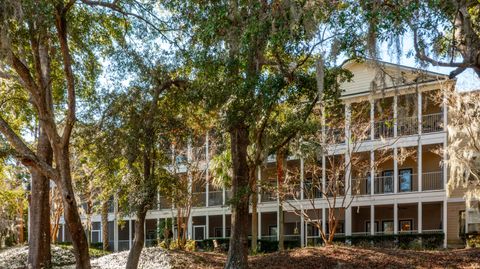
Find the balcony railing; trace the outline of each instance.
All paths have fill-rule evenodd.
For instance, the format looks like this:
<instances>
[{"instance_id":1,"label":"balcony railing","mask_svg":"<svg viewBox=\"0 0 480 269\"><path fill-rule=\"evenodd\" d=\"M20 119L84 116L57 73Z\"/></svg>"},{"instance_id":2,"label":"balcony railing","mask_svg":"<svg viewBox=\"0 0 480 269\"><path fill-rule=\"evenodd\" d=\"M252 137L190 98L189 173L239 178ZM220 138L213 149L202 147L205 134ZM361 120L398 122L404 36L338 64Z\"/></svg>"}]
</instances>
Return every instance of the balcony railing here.
<instances>
[{"instance_id":1,"label":"balcony railing","mask_svg":"<svg viewBox=\"0 0 480 269\"><path fill-rule=\"evenodd\" d=\"M440 171L436 171L434 172L428 172L422 173L422 190L426 191L433 190L440 190L444 189L443 174L444 173Z\"/></svg>"},{"instance_id":2,"label":"balcony railing","mask_svg":"<svg viewBox=\"0 0 480 269\"><path fill-rule=\"evenodd\" d=\"M325 131L325 138L327 143L330 143L341 144L345 142L345 129L343 128L326 128Z\"/></svg>"},{"instance_id":3,"label":"balcony railing","mask_svg":"<svg viewBox=\"0 0 480 269\"><path fill-rule=\"evenodd\" d=\"M208 206L216 206L223 205L223 191L212 191L210 192L209 193L209 197Z\"/></svg>"},{"instance_id":4,"label":"balcony railing","mask_svg":"<svg viewBox=\"0 0 480 269\"><path fill-rule=\"evenodd\" d=\"M206 204L206 192L195 192L193 193L192 194L192 203L193 207L204 207Z\"/></svg>"},{"instance_id":5,"label":"balcony railing","mask_svg":"<svg viewBox=\"0 0 480 269\"><path fill-rule=\"evenodd\" d=\"M397 118L397 134L401 136L411 135L415 135L418 134L418 117L414 116L410 117Z\"/></svg>"},{"instance_id":6,"label":"balcony railing","mask_svg":"<svg viewBox=\"0 0 480 269\"><path fill-rule=\"evenodd\" d=\"M352 179L352 194L355 195L363 195L370 194L370 182L369 178L355 178L357 179Z\"/></svg>"},{"instance_id":7,"label":"balcony railing","mask_svg":"<svg viewBox=\"0 0 480 269\"><path fill-rule=\"evenodd\" d=\"M436 114L431 114L423 115L422 118L422 132L425 133L438 132L443 131L443 113L434 113Z\"/></svg>"},{"instance_id":8,"label":"balcony railing","mask_svg":"<svg viewBox=\"0 0 480 269\"><path fill-rule=\"evenodd\" d=\"M394 123L393 119L385 119L387 120L383 120L374 122L374 135L375 139L393 137L394 135Z\"/></svg>"},{"instance_id":9,"label":"balcony railing","mask_svg":"<svg viewBox=\"0 0 480 269\"><path fill-rule=\"evenodd\" d=\"M277 193L274 191L268 190L261 192L261 202L269 202L276 201L277 199Z\"/></svg>"},{"instance_id":10,"label":"balcony railing","mask_svg":"<svg viewBox=\"0 0 480 269\"><path fill-rule=\"evenodd\" d=\"M172 208L172 204L170 200L165 197L160 196L160 199L158 207L160 210L163 209L170 209Z\"/></svg>"},{"instance_id":11,"label":"balcony railing","mask_svg":"<svg viewBox=\"0 0 480 269\"><path fill-rule=\"evenodd\" d=\"M394 177L392 176L376 176L374 182L374 193L376 194L393 193L394 191ZM367 194L368 193L372 192L369 190L367 190Z\"/></svg>"}]
</instances>

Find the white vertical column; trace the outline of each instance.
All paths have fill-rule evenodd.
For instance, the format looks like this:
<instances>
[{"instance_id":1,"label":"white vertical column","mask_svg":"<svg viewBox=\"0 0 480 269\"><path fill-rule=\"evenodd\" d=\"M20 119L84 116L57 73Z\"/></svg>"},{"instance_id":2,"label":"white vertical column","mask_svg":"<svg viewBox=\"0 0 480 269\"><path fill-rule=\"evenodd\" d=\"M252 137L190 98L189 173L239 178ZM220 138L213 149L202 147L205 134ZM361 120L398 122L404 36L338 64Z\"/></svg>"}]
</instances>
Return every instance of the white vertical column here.
<instances>
[{"instance_id":1,"label":"white vertical column","mask_svg":"<svg viewBox=\"0 0 480 269\"><path fill-rule=\"evenodd\" d=\"M300 212L301 210L300 217L300 239L301 247L305 247L305 228L304 213L303 202L300 205ZM300 199L303 201L304 199L304 160L302 156L300 158Z\"/></svg>"},{"instance_id":2,"label":"white vertical column","mask_svg":"<svg viewBox=\"0 0 480 269\"><path fill-rule=\"evenodd\" d=\"M226 238L226 215L227 214L223 213L222 218L222 237L225 238Z\"/></svg>"},{"instance_id":3,"label":"white vertical column","mask_svg":"<svg viewBox=\"0 0 480 269\"><path fill-rule=\"evenodd\" d=\"M257 169L257 211L258 209L258 204L262 203L261 202L261 187L262 175L261 166L258 166Z\"/></svg>"},{"instance_id":4,"label":"white vertical column","mask_svg":"<svg viewBox=\"0 0 480 269\"><path fill-rule=\"evenodd\" d=\"M398 207L397 200L395 200L393 205L394 217L394 234L398 234L398 227L399 229L398 224L399 224L398 217Z\"/></svg>"},{"instance_id":5,"label":"white vertical column","mask_svg":"<svg viewBox=\"0 0 480 269\"><path fill-rule=\"evenodd\" d=\"M346 143L347 149L346 147L345 160L346 164L347 164L344 182L344 186L346 191L345 195L348 197L352 196L351 195L351 164L350 160L352 156L353 152L350 141L351 137L350 127L351 123L351 105L347 104L345 108L345 114L346 126L345 131Z\"/></svg>"},{"instance_id":6,"label":"white vertical column","mask_svg":"<svg viewBox=\"0 0 480 269\"><path fill-rule=\"evenodd\" d=\"M394 165L394 176L393 180L394 188L394 193L398 193L399 191L399 182L398 163L398 150L397 145L395 142L393 149L394 159L393 157Z\"/></svg>"},{"instance_id":7,"label":"white vertical column","mask_svg":"<svg viewBox=\"0 0 480 269\"><path fill-rule=\"evenodd\" d=\"M374 128L375 126L375 119L374 110L375 102L373 98L372 98L368 101L370 101L370 132L371 140L374 140L375 138Z\"/></svg>"},{"instance_id":8,"label":"white vertical column","mask_svg":"<svg viewBox=\"0 0 480 269\"><path fill-rule=\"evenodd\" d=\"M423 160L422 162L423 151L421 139L418 140L417 157L417 166L418 164L417 171L418 189L418 190L420 193L423 189L422 182L423 184Z\"/></svg>"},{"instance_id":9,"label":"white vertical column","mask_svg":"<svg viewBox=\"0 0 480 269\"><path fill-rule=\"evenodd\" d=\"M444 132L443 152L443 161L446 161L448 157L446 150L448 143L448 129L446 128L448 125L448 108L446 104L446 94L444 91L443 98L443 121L445 133ZM443 165L443 185L445 190L448 182L447 175L448 177L448 169L447 171L448 166L447 165Z\"/></svg>"},{"instance_id":10,"label":"white vertical column","mask_svg":"<svg viewBox=\"0 0 480 269\"><path fill-rule=\"evenodd\" d=\"M417 213L418 213L417 220L418 218L417 224L418 228L417 226L418 233L422 233L423 231L423 206L421 201L418 202L418 206Z\"/></svg>"},{"instance_id":11,"label":"white vertical column","mask_svg":"<svg viewBox=\"0 0 480 269\"><path fill-rule=\"evenodd\" d=\"M370 231L369 231L371 235L375 235L375 207L372 203L370 206Z\"/></svg>"},{"instance_id":12,"label":"white vertical column","mask_svg":"<svg viewBox=\"0 0 480 269\"><path fill-rule=\"evenodd\" d=\"M205 196L206 202L206 207L210 206L209 205L209 180L210 182L209 173L209 134L208 130L206 134L205 153L206 166L205 169L206 187L206 193L205 191L206 198ZM207 239L208 237L208 232L207 234Z\"/></svg>"},{"instance_id":13,"label":"white vertical column","mask_svg":"<svg viewBox=\"0 0 480 269\"><path fill-rule=\"evenodd\" d=\"M323 195L321 198L326 198L327 196L327 192L326 194L327 189L326 176L326 157L324 153L322 153L322 183L321 187L322 187L321 191ZM310 197L310 199L317 198L315 197ZM312 182L312 186L314 186L314 182ZM315 192L313 192L313 195L315 195Z\"/></svg>"},{"instance_id":14,"label":"white vertical column","mask_svg":"<svg viewBox=\"0 0 480 269\"><path fill-rule=\"evenodd\" d=\"M422 119L423 121L422 114L422 92L418 91L417 96L417 102L418 126L418 134L422 135Z\"/></svg>"},{"instance_id":15,"label":"white vertical column","mask_svg":"<svg viewBox=\"0 0 480 269\"><path fill-rule=\"evenodd\" d=\"M303 157L300 157L300 199L303 200L304 198L304 161Z\"/></svg>"},{"instance_id":16,"label":"white vertical column","mask_svg":"<svg viewBox=\"0 0 480 269\"><path fill-rule=\"evenodd\" d=\"M119 242L118 219L118 199L116 194L114 197L114 221L113 219L114 225L114 250L116 253L119 249Z\"/></svg>"},{"instance_id":17,"label":"white vertical column","mask_svg":"<svg viewBox=\"0 0 480 269\"><path fill-rule=\"evenodd\" d=\"M128 224L129 230L129 234L128 238L129 242L129 249L133 248L132 247L132 221L130 218L128 222L129 226Z\"/></svg>"},{"instance_id":18,"label":"white vertical column","mask_svg":"<svg viewBox=\"0 0 480 269\"><path fill-rule=\"evenodd\" d=\"M325 234L326 232L326 221L327 223L326 216L326 208L324 205L322 208L322 229L324 232Z\"/></svg>"},{"instance_id":19,"label":"white vertical column","mask_svg":"<svg viewBox=\"0 0 480 269\"><path fill-rule=\"evenodd\" d=\"M209 225L209 214L207 213L205 217L206 219L206 237L204 238L208 239L209 237L209 230L210 232Z\"/></svg>"},{"instance_id":20,"label":"white vertical column","mask_svg":"<svg viewBox=\"0 0 480 269\"><path fill-rule=\"evenodd\" d=\"M187 229L187 233L188 239L192 239L193 237L193 218L191 214L190 215L188 219Z\"/></svg>"},{"instance_id":21,"label":"white vertical column","mask_svg":"<svg viewBox=\"0 0 480 269\"><path fill-rule=\"evenodd\" d=\"M393 108L394 116L394 137L397 137L398 135L398 98L395 92L393 103L394 109Z\"/></svg>"},{"instance_id":22,"label":"white vertical column","mask_svg":"<svg viewBox=\"0 0 480 269\"><path fill-rule=\"evenodd\" d=\"M447 219L448 213L447 208L448 210L447 203L447 199L448 198L444 197L443 205L442 224L442 230L444 234L444 248L447 248L447 244L448 240L447 239Z\"/></svg>"},{"instance_id":23,"label":"white vertical column","mask_svg":"<svg viewBox=\"0 0 480 269\"><path fill-rule=\"evenodd\" d=\"M370 189L370 194L373 195L375 194L375 164L375 153L373 149L370 152Z\"/></svg>"},{"instance_id":24,"label":"white vertical column","mask_svg":"<svg viewBox=\"0 0 480 269\"><path fill-rule=\"evenodd\" d=\"M306 245L305 242L305 227L304 212L303 205L301 209L300 222L300 233L301 247L304 247Z\"/></svg>"},{"instance_id":25,"label":"white vertical column","mask_svg":"<svg viewBox=\"0 0 480 269\"><path fill-rule=\"evenodd\" d=\"M352 208L351 206L347 208L346 207L345 214L345 235L347 236L351 236L352 234Z\"/></svg>"},{"instance_id":26,"label":"white vertical column","mask_svg":"<svg viewBox=\"0 0 480 269\"><path fill-rule=\"evenodd\" d=\"M260 211L257 212L258 216L258 224L257 222L258 228L257 227L258 231L258 239L261 239L262 235L262 231L261 227L262 227L261 219L261 215L262 215Z\"/></svg>"}]
</instances>

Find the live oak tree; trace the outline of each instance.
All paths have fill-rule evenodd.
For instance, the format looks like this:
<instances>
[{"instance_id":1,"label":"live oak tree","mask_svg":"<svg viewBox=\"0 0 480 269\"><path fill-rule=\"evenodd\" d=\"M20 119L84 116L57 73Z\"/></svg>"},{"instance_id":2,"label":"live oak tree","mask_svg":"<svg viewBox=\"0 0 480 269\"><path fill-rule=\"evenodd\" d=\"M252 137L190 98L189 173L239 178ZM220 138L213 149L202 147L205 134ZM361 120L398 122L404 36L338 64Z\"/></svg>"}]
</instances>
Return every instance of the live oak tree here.
<instances>
[{"instance_id":1,"label":"live oak tree","mask_svg":"<svg viewBox=\"0 0 480 269\"><path fill-rule=\"evenodd\" d=\"M41 1L2 1L0 16L1 29L0 34L0 74L2 79L10 82L9 90L25 93L30 104L22 109L32 109L39 122L39 134L36 152L30 148L20 134L13 129L7 117L0 115L0 131L15 151L14 155L21 163L29 168L32 174L32 222L29 255L29 264L34 267L48 267L50 263L48 192L50 179L60 188L65 212L64 216L72 238L77 268L90 268L87 242L78 211L72 184L70 157L70 140L76 119L77 97L87 96L94 86L100 69L96 56L102 53L111 43L112 33L117 32L123 19L117 19L109 14L94 11L73 0L68 2L62 1L47 2Z\"/></svg>"},{"instance_id":2,"label":"live oak tree","mask_svg":"<svg viewBox=\"0 0 480 269\"><path fill-rule=\"evenodd\" d=\"M152 76L145 78L147 83L139 81L123 92L113 94L112 100L102 120L101 136L96 140L104 147L101 157L104 162L112 162L118 164L118 175L111 178L113 189L117 190L117 194L120 210L124 216L135 216L135 233L133 243L127 262L127 268L137 268L140 256L144 243L144 225L147 211L155 206L160 184L162 181L169 180L170 176L166 168L169 162L169 142L178 122L175 116L175 106L172 106L175 92L185 87L185 80L176 78L165 72L151 72Z\"/></svg>"},{"instance_id":3,"label":"live oak tree","mask_svg":"<svg viewBox=\"0 0 480 269\"><path fill-rule=\"evenodd\" d=\"M298 110L297 115L307 114L311 104L318 101L318 97L314 72L308 68L308 61L317 47L315 42L324 41L321 33L317 36L318 24L334 17L332 12L342 8L340 3L320 3L280 1L249 1L245 2L227 1L204 2L200 1L166 1L165 5L173 14L173 21L184 30L185 34L178 38L188 45L184 55L192 67L192 73L195 77L199 95L203 95L207 108L219 110L222 118L222 131L229 133L232 164L232 228L229 252L225 268L247 268L249 198L256 189L256 170L268 153L265 149L265 130L269 125L273 110L285 99L297 97L306 101Z\"/></svg>"},{"instance_id":4,"label":"live oak tree","mask_svg":"<svg viewBox=\"0 0 480 269\"><path fill-rule=\"evenodd\" d=\"M447 1L411 0L409 1L360 1L352 5L352 11L364 18L367 25L366 40L367 49L372 57L376 58L378 53L377 47L380 42L387 41L391 43L395 49L394 53L398 56L402 53L401 38L413 34L413 50L408 53L413 54L417 60L424 64L455 68L450 74L451 79L471 67L480 78L480 7L477 0L451 0Z\"/></svg>"},{"instance_id":5,"label":"live oak tree","mask_svg":"<svg viewBox=\"0 0 480 269\"><path fill-rule=\"evenodd\" d=\"M449 137L449 142L446 148L439 152L442 156L445 152L448 157L444 162L449 168L449 180L447 184L447 191L449 195L459 191L464 192L467 203L480 199L480 99L480 95L478 91L470 92L458 92L451 86L441 91L438 97L439 103L444 103L448 108L448 124L447 128Z\"/></svg>"}]
</instances>

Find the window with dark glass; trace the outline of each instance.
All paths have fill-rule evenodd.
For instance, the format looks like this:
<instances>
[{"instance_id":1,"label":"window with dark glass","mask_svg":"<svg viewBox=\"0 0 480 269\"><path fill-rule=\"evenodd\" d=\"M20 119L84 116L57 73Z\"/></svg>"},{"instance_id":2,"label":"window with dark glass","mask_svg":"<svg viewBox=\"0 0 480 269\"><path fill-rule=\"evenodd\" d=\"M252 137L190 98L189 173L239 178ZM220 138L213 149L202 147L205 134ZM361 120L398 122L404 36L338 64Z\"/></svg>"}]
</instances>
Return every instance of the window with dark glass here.
<instances>
[{"instance_id":1,"label":"window with dark glass","mask_svg":"<svg viewBox=\"0 0 480 269\"><path fill-rule=\"evenodd\" d=\"M383 179L383 187L384 193L393 193L394 191L393 185L394 185L393 181L394 174L393 170L387 170L382 172Z\"/></svg>"},{"instance_id":2,"label":"window with dark glass","mask_svg":"<svg viewBox=\"0 0 480 269\"><path fill-rule=\"evenodd\" d=\"M403 192L407 192L412 191L412 173L413 173L412 169L400 169L399 172L399 179L400 191Z\"/></svg>"}]
</instances>

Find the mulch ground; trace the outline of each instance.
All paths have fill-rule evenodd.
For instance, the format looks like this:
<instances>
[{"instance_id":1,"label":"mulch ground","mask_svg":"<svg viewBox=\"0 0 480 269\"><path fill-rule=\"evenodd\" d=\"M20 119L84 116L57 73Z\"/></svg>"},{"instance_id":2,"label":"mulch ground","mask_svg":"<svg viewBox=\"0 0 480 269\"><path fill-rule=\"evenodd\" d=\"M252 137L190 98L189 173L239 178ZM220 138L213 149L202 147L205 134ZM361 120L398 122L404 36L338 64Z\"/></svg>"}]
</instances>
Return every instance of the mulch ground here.
<instances>
[{"instance_id":1,"label":"mulch ground","mask_svg":"<svg viewBox=\"0 0 480 269\"><path fill-rule=\"evenodd\" d=\"M249 256L249 266L253 269L317 268L428 268L476 268L480 269L480 249L470 249L438 251L423 251L371 248L367 249L363 248L340 246L332 247L321 247L297 249L273 253ZM173 252L174 268L187 268L212 269L223 268L226 259L226 255L222 253L206 252L179 252Z\"/></svg>"}]
</instances>

